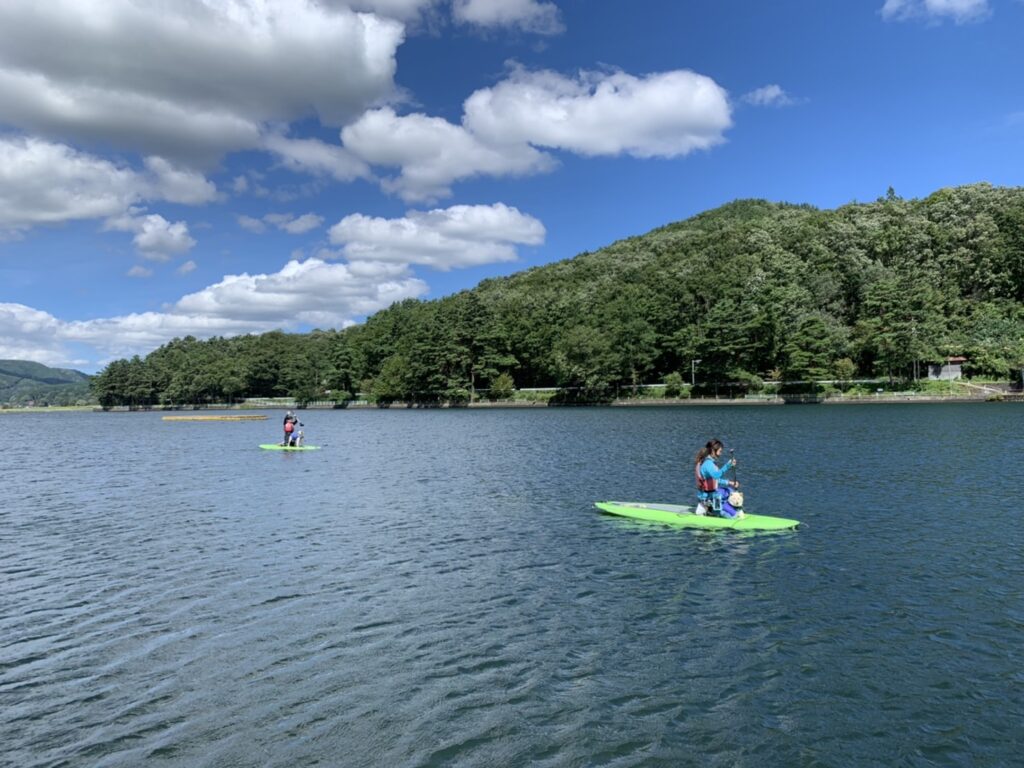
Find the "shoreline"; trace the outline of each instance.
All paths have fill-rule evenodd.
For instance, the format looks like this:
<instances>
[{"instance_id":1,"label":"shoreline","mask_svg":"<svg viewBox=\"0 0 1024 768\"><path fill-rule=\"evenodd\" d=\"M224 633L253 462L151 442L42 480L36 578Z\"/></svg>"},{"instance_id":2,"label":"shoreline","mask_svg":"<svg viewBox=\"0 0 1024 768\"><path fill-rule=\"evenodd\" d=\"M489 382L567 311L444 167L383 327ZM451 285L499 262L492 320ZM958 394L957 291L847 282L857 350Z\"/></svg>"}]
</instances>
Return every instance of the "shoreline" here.
<instances>
[{"instance_id":1,"label":"shoreline","mask_svg":"<svg viewBox=\"0 0 1024 768\"><path fill-rule=\"evenodd\" d=\"M93 413L166 413L228 411L233 412L289 409L302 410L418 410L574 408L583 407L618 408L668 407L770 407L790 405L826 405L973 403L999 403L1024 402L1024 394L1009 394L997 400L981 396L904 395L873 395L857 397L839 397L815 398L798 396L758 398L622 399L605 402L575 403L550 403L546 401L480 401L472 403L446 404L393 402L389 404L378 404L361 401L339 404L327 401L302 405L292 402L258 404L211 404L176 406L116 406L105 408L98 406L10 407L0 408L0 414L72 412Z\"/></svg>"}]
</instances>

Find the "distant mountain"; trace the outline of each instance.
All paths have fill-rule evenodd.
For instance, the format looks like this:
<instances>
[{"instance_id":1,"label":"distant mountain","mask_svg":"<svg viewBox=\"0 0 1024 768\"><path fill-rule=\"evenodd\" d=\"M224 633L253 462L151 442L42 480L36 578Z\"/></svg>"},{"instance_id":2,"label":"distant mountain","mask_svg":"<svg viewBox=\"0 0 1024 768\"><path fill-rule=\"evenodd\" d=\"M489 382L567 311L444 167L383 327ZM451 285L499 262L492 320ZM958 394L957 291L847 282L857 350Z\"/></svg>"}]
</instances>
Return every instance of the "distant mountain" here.
<instances>
[{"instance_id":1,"label":"distant mountain","mask_svg":"<svg viewBox=\"0 0 1024 768\"><path fill-rule=\"evenodd\" d=\"M73 405L81 402L90 403L95 401L90 391L89 383L92 377L77 370L57 368L53 368L31 361L9 360L0 360L0 404L26 405L30 402L39 405Z\"/></svg>"}]
</instances>

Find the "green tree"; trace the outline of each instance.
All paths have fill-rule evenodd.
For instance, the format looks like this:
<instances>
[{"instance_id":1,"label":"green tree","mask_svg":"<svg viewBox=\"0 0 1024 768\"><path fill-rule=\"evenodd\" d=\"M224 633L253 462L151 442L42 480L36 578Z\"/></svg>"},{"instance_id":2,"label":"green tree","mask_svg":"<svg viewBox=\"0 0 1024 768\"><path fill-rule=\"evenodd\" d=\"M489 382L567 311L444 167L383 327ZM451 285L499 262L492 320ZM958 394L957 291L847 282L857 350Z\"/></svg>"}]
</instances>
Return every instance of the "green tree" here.
<instances>
[{"instance_id":1,"label":"green tree","mask_svg":"<svg viewBox=\"0 0 1024 768\"><path fill-rule=\"evenodd\" d=\"M497 375L491 383L488 395L491 400L503 400L512 399L514 392L514 382L511 376L507 372Z\"/></svg>"},{"instance_id":2,"label":"green tree","mask_svg":"<svg viewBox=\"0 0 1024 768\"><path fill-rule=\"evenodd\" d=\"M616 378L617 357L613 351L611 341L598 329L587 326L577 326L570 329L556 342L552 357L553 365L556 372L556 384L563 389L578 391L584 396L592 396L607 391Z\"/></svg>"},{"instance_id":3,"label":"green tree","mask_svg":"<svg viewBox=\"0 0 1024 768\"><path fill-rule=\"evenodd\" d=\"M411 399L411 389L407 383L406 374L409 365L403 356L397 354L385 360L378 375L372 382L370 389L370 394L376 402L385 404L397 401L406 401Z\"/></svg>"},{"instance_id":4,"label":"green tree","mask_svg":"<svg viewBox=\"0 0 1024 768\"><path fill-rule=\"evenodd\" d=\"M678 372L673 372L668 374L664 378L665 392L665 396L669 398L680 398L684 393L688 394L682 377Z\"/></svg>"},{"instance_id":5,"label":"green tree","mask_svg":"<svg viewBox=\"0 0 1024 768\"><path fill-rule=\"evenodd\" d=\"M783 371L786 380L808 380L815 381L829 378L835 361L845 352L845 335L842 328L830 318L820 313L810 313L799 319L792 333L788 338L783 349L785 361Z\"/></svg>"}]
</instances>

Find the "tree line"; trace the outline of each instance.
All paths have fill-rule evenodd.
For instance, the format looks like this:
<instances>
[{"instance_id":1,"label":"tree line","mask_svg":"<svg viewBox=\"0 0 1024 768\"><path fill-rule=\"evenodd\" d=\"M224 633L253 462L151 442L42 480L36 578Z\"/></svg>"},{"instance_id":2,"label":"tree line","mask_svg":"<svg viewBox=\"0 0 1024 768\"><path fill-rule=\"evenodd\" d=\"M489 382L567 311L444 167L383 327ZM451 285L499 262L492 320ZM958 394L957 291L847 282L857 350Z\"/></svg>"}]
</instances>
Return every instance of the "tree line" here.
<instances>
[{"instance_id":1,"label":"tree line","mask_svg":"<svg viewBox=\"0 0 1024 768\"><path fill-rule=\"evenodd\" d=\"M666 381L757 390L766 379L790 381L912 376L917 366L963 354L965 373L1009 379L1024 361L1024 189L975 185L941 189L924 199L904 200L892 191L872 203L852 203L832 210L746 199L567 260L482 282L473 289L432 301L406 300L377 313L358 326L300 334L277 332L229 338L176 339L146 356L112 362L93 380L93 389L103 406L219 402L245 397L288 396L300 401L353 398L357 392L377 401L458 402L485 396L501 397L523 387L558 387L564 399L599 399L608 392Z\"/></svg>"}]
</instances>

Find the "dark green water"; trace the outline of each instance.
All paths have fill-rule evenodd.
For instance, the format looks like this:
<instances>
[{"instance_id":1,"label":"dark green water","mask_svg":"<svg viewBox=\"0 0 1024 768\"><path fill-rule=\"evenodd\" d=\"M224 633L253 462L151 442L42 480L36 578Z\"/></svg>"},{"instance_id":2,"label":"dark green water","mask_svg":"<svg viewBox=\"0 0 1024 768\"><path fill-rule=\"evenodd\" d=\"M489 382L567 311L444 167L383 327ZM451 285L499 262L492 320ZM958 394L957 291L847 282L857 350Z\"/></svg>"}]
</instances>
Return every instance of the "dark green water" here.
<instances>
[{"instance_id":1,"label":"dark green water","mask_svg":"<svg viewBox=\"0 0 1024 768\"><path fill-rule=\"evenodd\" d=\"M168 423L157 414L47 414L2 416L8 439L31 434L34 443L0 454L0 762L13 766L677 766L1019 765L1024 707L1024 529L1021 517L1024 406L966 405L304 412L306 437L324 451L292 454L259 451L256 444L277 440L281 413L253 423ZM692 453L712 435L737 448L748 511L802 519L797 532L759 535L680 530L603 516L591 507L594 500L690 501Z\"/></svg>"}]
</instances>

